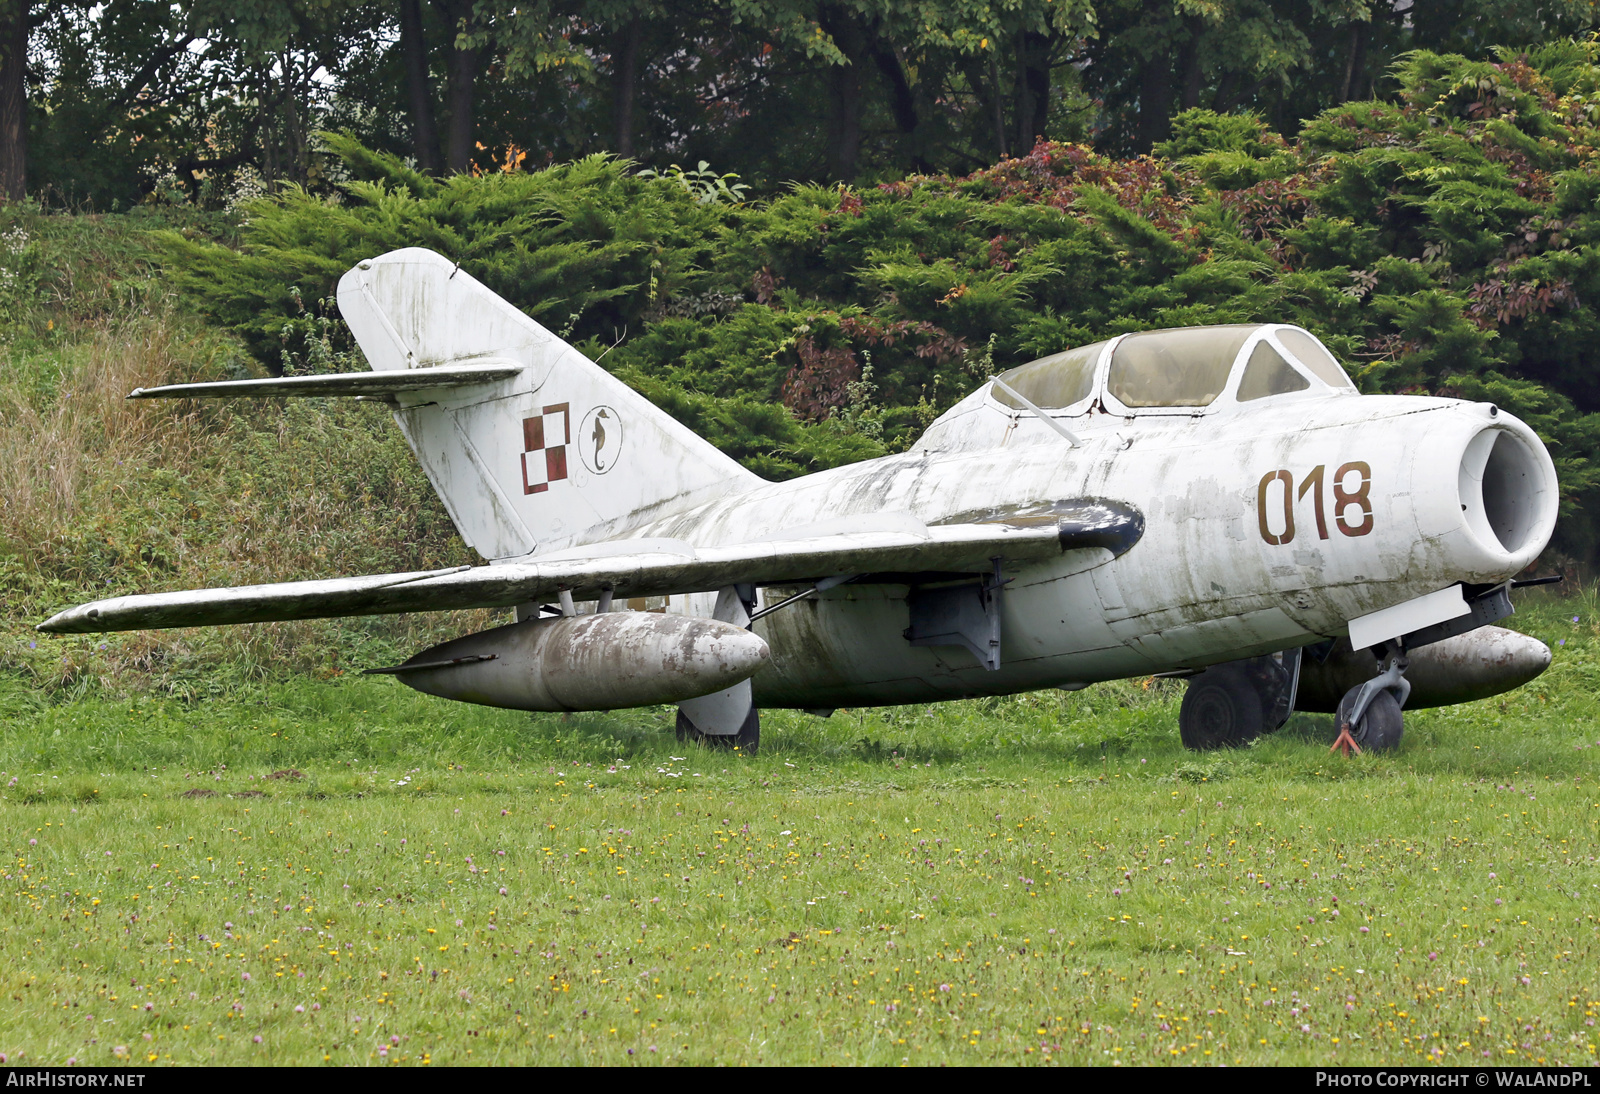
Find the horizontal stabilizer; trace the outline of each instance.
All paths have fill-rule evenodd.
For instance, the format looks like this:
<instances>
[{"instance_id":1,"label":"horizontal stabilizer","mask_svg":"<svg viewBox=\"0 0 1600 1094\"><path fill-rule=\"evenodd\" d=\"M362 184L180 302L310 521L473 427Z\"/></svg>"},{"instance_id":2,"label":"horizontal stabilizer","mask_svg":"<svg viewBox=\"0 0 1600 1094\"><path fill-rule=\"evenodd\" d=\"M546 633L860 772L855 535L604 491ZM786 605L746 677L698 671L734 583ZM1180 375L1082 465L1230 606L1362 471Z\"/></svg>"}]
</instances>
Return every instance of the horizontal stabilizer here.
<instances>
[{"instance_id":1,"label":"horizontal stabilizer","mask_svg":"<svg viewBox=\"0 0 1600 1094\"><path fill-rule=\"evenodd\" d=\"M490 358L467 364L356 373L326 374L173 385L134 389L128 399L173 398L310 397L353 396L380 397L429 388L448 388L490 383L511 378L521 372L524 366L512 360Z\"/></svg>"},{"instance_id":2,"label":"horizontal stabilizer","mask_svg":"<svg viewBox=\"0 0 1600 1094\"><path fill-rule=\"evenodd\" d=\"M670 540L643 540L606 543L579 557L579 548L556 557L434 574L403 574L116 597L69 609L39 625L39 630L56 633L82 633L509 606L551 600L565 590L583 598L608 588L619 598L703 592L738 583L777 584L808 582L840 574L990 573L996 558L1015 563L1045 561L1068 549L1101 546L1094 532L1088 542L1077 542L1074 529L1053 523L1023 527L978 523L827 535L696 548Z\"/></svg>"}]
</instances>

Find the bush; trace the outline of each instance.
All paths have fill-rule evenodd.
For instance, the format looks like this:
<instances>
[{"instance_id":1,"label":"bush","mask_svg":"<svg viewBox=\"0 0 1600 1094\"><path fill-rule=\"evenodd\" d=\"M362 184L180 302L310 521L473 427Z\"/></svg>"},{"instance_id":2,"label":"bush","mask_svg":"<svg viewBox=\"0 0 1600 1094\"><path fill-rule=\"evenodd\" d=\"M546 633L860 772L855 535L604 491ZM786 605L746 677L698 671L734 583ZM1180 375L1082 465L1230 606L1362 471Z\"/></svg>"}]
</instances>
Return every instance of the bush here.
<instances>
[{"instance_id":1,"label":"bush","mask_svg":"<svg viewBox=\"0 0 1600 1094\"><path fill-rule=\"evenodd\" d=\"M1600 319L1589 303L1600 296L1600 183L1595 172L1600 105L1600 43L1557 42L1525 55L1504 50L1493 63L1417 51L1396 68L1396 101L1347 103L1308 121L1296 142L1283 142L1254 117L1185 111L1158 156L1119 161L1076 145L1041 143L1027 155L963 177L917 176L863 190L801 186L763 202L740 203L741 190L705 196L670 179L637 177L620 161L596 158L534 172L431 180L346 138L329 139L359 179L337 205L292 190L251 207L243 253L169 237L182 281L272 369L306 360L320 319L294 310L326 296L343 269L373 252L401 245L432 246L550 325L760 473L782 477L902 447L992 370L1126 331L1217 322L1293 321L1313 330L1341 355L1362 389L1493 398L1540 429L1556 460L1565 498L1557 550L1588 560L1596 551L1600 492Z\"/></svg>"}]
</instances>

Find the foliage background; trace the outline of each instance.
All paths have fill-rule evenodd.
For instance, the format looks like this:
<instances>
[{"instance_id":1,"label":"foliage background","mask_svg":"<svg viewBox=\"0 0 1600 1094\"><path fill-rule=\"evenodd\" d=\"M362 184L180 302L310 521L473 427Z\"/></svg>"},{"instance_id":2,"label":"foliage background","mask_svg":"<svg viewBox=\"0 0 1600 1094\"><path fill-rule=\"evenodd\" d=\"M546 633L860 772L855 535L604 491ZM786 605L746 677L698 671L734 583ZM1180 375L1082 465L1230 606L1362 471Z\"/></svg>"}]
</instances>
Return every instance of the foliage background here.
<instances>
[{"instance_id":1,"label":"foliage background","mask_svg":"<svg viewBox=\"0 0 1600 1094\"><path fill-rule=\"evenodd\" d=\"M917 172L965 173L1029 151L1039 139L1089 143L1116 156L1143 153L1172 136L1172 116L1190 108L1255 113L1286 138L1327 107L1393 93L1390 66L1416 47L1492 61L1496 46L1533 47L1600 28L1600 8L1588 0L953 0L234 0L9 0L0 7L0 33L20 32L28 45L17 105L27 121L26 191L105 211L178 194L213 208L284 179L326 192L340 180L314 137L319 129L349 130L369 146L406 157L423 172L488 170L505 163L545 166L609 152L656 166L710 162L769 192L789 181L875 183ZM0 132L0 161L11 138Z\"/></svg>"},{"instance_id":2,"label":"foliage background","mask_svg":"<svg viewBox=\"0 0 1600 1094\"><path fill-rule=\"evenodd\" d=\"M215 212L183 199L118 214L66 214L19 202L0 213L0 451L0 583L11 605L0 660L33 684L74 690L152 686L192 697L285 670L338 676L347 662L382 663L488 618L413 617L37 642L29 623L68 604L112 593L450 565L471 559L383 411L368 405L127 406L120 395L135 386L167 381L364 367L330 299L338 276L361 258L407 244L435 247L760 474L779 479L909 447L931 421L996 369L1125 331L1202 323L1289 319L1332 345L1364 390L1433 393L1494 401L1532 423L1550 446L1562 478L1563 519L1540 568L1574 570L1595 559L1600 416L1595 378L1600 45L1569 39L1489 61L1417 52L1395 70L1397 95L1324 110L1287 141L1256 115L1186 111L1153 156L1119 157L1055 141L968 175L927 174L861 187L796 183L765 195L714 169L652 171L614 156L437 178L345 134L325 134L335 189L288 184Z\"/></svg>"},{"instance_id":3,"label":"foliage background","mask_svg":"<svg viewBox=\"0 0 1600 1094\"><path fill-rule=\"evenodd\" d=\"M1486 62L1418 51L1396 68L1397 97L1343 105L1312 118L1293 142L1278 137L1258 116L1183 112L1155 156L1113 158L1079 145L1040 142L1029 154L965 176L920 175L864 188L794 184L770 199L745 202L697 175L640 176L627 161L597 156L547 169L431 179L342 135L325 138L352 177L336 203L297 187L250 204L241 248L165 235L173 279L273 370L300 367L315 339L299 318L302 301L329 297L338 276L361 258L401 245L434 246L759 472L779 478L910 445L930 421L995 369L1127 331L1204 323L1292 320L1325 338L1364 389L1492 400L1534 424L1551 447L1564 485L1560 561L1593 557L1600 416L1595 300L1600 292L1600 176L1596 172L1600 45L1568 40Z\"/></svg>"}]
</instances>

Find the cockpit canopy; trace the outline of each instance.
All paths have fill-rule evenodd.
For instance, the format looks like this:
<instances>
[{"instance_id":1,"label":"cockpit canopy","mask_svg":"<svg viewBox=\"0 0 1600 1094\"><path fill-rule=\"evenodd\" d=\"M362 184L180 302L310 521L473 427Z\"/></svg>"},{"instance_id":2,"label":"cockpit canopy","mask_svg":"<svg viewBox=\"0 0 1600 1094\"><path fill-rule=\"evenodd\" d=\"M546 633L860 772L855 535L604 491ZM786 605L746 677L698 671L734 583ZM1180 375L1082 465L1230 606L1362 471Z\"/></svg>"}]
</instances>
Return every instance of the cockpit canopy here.
<instances>
[{"instance_id":1,"label":"cockpit canopy","mask_svg":"<svg viewBox=\"0 0 1600 1094\"><path fill-rule=\"evenodd\" d=\"M1314 337L1300 328L1282 325L1243 324L1172 329L1137 333L1038 359L1001 374L991 393L1004 406L1023 410L1025 401L1043 410L1067 410L1088 405L1102 382L1106 408L1113 411L1154 412L1176 409L1191 411L1210 406L1229 392L1240 403L1312 389L1354 391L1354 386L1330 352Z\"/></svg>"}]
</instances>

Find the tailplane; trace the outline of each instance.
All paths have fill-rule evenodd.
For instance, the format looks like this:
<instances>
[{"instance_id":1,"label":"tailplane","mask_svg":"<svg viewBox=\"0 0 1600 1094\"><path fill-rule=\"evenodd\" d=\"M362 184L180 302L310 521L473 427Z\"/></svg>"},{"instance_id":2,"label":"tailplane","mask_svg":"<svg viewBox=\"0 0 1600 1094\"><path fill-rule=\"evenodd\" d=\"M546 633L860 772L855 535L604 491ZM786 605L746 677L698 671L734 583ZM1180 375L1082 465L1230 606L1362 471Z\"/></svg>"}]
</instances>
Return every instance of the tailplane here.
<instances>
[{"instance_id":1,"label":"tailplane","mask_svg":"<svg viewBox=\"0 0 1600 1094\"><path fill-rule=\"evenodd\" d=\"M760 484L759 479L443 257L429 250L408 247L361 263L340 279L339 307L374 371L516 364L514 375L482 382L396 391L389 399L395 418L466 542L488 559L504 559L612 538L655 518Z\"/></svg>"}]
</instances>

